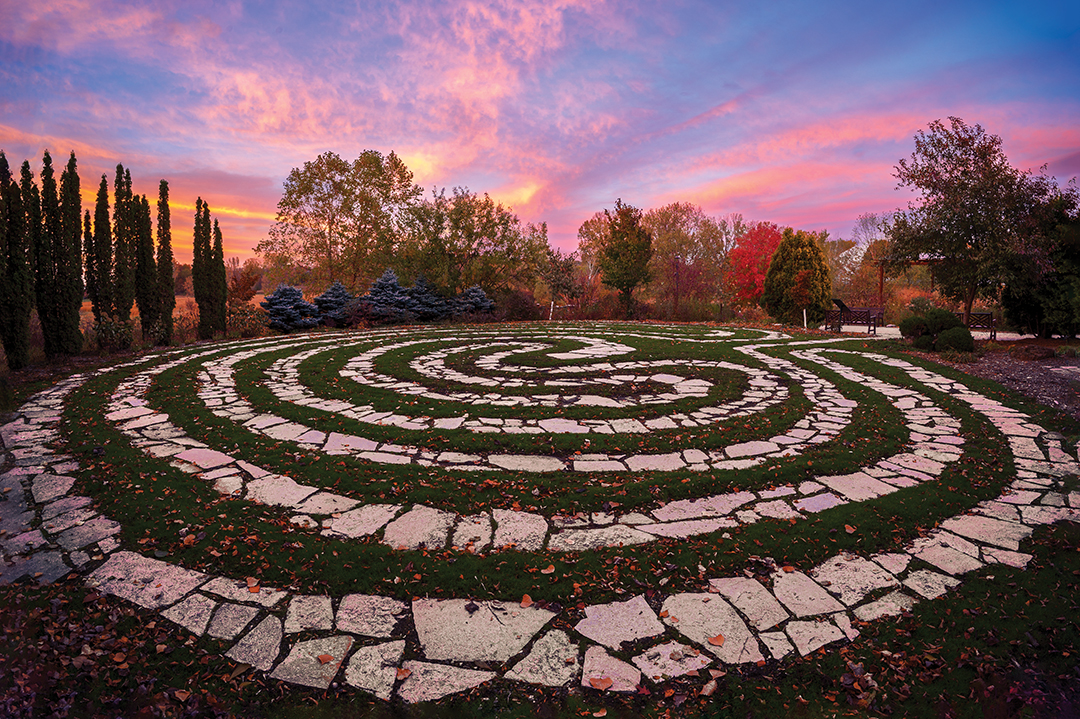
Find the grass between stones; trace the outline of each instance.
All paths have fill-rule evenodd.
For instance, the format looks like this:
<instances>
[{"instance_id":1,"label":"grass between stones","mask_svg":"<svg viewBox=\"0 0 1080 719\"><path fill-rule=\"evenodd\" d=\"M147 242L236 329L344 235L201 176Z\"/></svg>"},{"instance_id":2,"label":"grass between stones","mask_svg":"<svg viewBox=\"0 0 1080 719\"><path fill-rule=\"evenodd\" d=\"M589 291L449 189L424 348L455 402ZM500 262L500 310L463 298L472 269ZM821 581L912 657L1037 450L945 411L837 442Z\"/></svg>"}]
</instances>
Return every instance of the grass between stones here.
<instances>
[{"instance_id":1,"label":"grass between stones","mask_svg":"<svg viewBox=\"0 0 1080 719\"><path fill-rule=\"evenodd\" d=\"M355 693L333 696L235 672L236 665L218 655L226 645L211 639L198 639L111 598L53 587L27 593L23 587L0 588L7 644L0 652L10 678L14 667L49 666L35 675L43 697L87 699L71 716L93 716L120 702L130 714L143 707L214 714L216 705L248 707L269 716L569 716L606 710L609 716L835 715L860 700L843 682L847 662L861 662L883 688L866 701L873 713L899 712L903 715L981 716L1024 700L1029 708L1064 687L1076 687L1076 583L1080 573L1080 528L1064 525L1038 531L1024 549L1037 557L1026 573L995 565L978 571L942 600L920 603L910 617L859 627L864 636L842 651L823 650L805 659L727 672L712 699L693 696L701 680L668 682L657 696L621 698L544 690L498 681L479 692L418 708L384 707ZM146 457L100 415L101 400L129 370L94 378L74 395L63 420L68 449L82 464L77 490L91 495L106 514L123 525L123 546L211 573L259 577L265 586L286 586L310 594L376 593L405 599L424 595L511 599L525 595L567 608L557 621L573 625L575 607L644 594L701 591L707 577L738 575L766 556L805 570L844 549L866 554L894 549L944 519L998 494L1013 475L1011 459L996 429L962 403L920 385L916 388L961 420L964 455L935 480L873 501L849 504L799 521L768 521L684 540L567 554L506 552L482 556L453 551L396 552L374 540L340 541L295 528L281 510L228 499L163 461ZM795 458L736 473L675 472L644 478L620 474L577 476L498 473L497 477L419 468L377 467L349 458L316 456L254 435L212 415L192 393L195 367L183 366L160 375L148 397L191 435L225 451L241 448L249 460L350 496L404 503L422 503L466 513L491 506L534 508L544 513L573 510L601 511L605 502L619 502L619 511L690 496L793 483L821 474L843 473L897 451L908 436L897 411L875 393L811 363L797 361L860 402L849 427L835 440ZM794 384L790 400L741 426L657 432L650 451L695 442L712 431L728 444L784 429L809 406ZM325 428L326 416L279 401L257 383L260 371L284 350L245 364L238 374L241 391L260 409ZM931 369L1029 414L1032 419L1075 438L1080 426L991 384L936 365ZM93 645L106 650L90 664L62 661L64 650L87 638L65 637L65 626L88 622L103 628ZM900 370L858 357L840 356L840 363L893 384L916 385ZM469 439L491 451L491 438L444 432L449 449ZM15 638L23 632L49 638L33 648ZM64 612L69 621L50 624L45 607ZM387 440L408 443L408 434L387 429ZM372 425L345 430L376 438ZM181 541L181 528L198 538L192 546ZM324 396L309 367L304 378ZM538 573L550 563L556 567L551 576Z\"/></svg>"}]
</instances>

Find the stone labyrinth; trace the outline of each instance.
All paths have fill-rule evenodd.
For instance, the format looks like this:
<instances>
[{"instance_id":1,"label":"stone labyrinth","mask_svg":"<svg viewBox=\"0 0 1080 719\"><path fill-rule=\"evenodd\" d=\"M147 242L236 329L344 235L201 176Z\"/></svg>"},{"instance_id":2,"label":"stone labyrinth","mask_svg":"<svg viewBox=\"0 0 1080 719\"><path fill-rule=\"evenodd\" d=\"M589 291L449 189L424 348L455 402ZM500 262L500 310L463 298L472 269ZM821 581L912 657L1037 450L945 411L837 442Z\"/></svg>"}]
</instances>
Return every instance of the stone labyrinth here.
<instances>
[{"instance_id":1,"label":"stone labyrinth","mask_svg":"<svg viewBox=\"0 0 1080 719\"><path fill-rule=\"evenodd\" d=\"M662 325L558 324L369 331L266 338L167 352L66 380L30 400L0 432L13 467L1 477L2 583L28 576L47 583L79 571L88 585L144 607L200 636L221 640L223 654L283 681L325 689L336 681L387 700L428 701L495 681L629 693L700 669L773 662L858 638L858 627L945 595L970 572L994 563L1024 568L1031 557L1020 548L1035 526L1077 516L1076 457L1060 436L957 381L845 339L795 339L776 332ZM514 561L524 555L531 567L613 551L628 564L650 543L721 542L750 525L786 526L941 482L965 453L964 418L1000 438L1013 464L995 497L978 502L908 544L862 555L843 553L804 568L765 562L768 572L701 573L697 592L672 592L614 579L615 601L560 604L518 596L434 598L435 589L420 582L393 592L317 594L260 583L255 566L223 575L192 569L127 537L108 509L110 498L82 488L87 451L76 420L89 416L113 434L101 454L125 446L163 476L170 473L251 510L276 511L297 540L403 560L414 556ZM850 439L879 431L873 417L883 417L900 439L881 439L878 453L824 476L813 471L814 457L841 456ZM496 485L510 475L534 489L504 502L479 501L454 487ZM196 533L159 497L159 534L197 544ZM331 458L345 467L333 482L286 457ZM627 492L635 483L668 484L673 494L662 499ZM422 501L386 490L390 477L424 493ZM604 500L578 507L574 492L583 487Z\"/></svg>"}]
</instances>

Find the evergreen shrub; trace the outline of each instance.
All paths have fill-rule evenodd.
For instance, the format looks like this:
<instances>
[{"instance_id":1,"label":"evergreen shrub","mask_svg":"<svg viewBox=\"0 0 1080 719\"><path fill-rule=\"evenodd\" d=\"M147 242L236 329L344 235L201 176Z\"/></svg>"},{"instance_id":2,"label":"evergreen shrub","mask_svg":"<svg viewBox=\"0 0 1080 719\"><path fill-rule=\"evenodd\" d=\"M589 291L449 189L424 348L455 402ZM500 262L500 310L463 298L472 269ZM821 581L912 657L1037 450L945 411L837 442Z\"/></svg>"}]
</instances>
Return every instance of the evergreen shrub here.
<instances>
[{"instance_id":1,"label":"evergreen shrub","mask_svg":"<svg viewBox=\"0 0 1080 719\"><path fill-rule=\"evenodd\" d=\"M260 303L261 307L266 310L269 317L268 325L272 329L284 332L288 332L299 329L311 329L319 324L318 309L315 305L307 302L303 298L303 293L299 288L285 285L280 285Z\"/></svg>"},{"instance_id":2,"label":"evergreen shrub","mask_svg":"<svg viewBox=\"0 0 1080 719\"><path fill-rule=\"evenodd\" d=\"M938 334L934 343L934 349L939 352L947 350L953 350L963 352L973 352L975 348L973 338L969 329L963 326L955 326L944 330Z\"/></svg>"},{"instance_id":3,"label":"evergreen shrub","mask_svg":"<svg viewBox=\"0 0 1080 719\"><path fill-rule=\"evenodd\" d=\"M349 310L349 306L355 299L339 281L335 281L322 295L315 297L313 301L318 309L319 320L321 324L336 327L344 327L347 323Z\"/></svg>"}]
</instances>

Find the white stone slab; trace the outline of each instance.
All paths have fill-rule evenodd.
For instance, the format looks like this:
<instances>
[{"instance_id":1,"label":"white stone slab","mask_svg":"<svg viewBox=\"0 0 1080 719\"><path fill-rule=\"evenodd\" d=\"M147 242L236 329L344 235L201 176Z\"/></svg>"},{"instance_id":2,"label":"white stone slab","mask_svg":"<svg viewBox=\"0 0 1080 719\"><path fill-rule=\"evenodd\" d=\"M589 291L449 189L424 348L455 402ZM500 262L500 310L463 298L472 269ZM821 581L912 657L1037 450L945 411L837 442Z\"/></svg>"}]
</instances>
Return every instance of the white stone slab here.
<instances>
[{"instance_id":1,"label":"white stone slab","mask_svg":"<svg viewBox=\"0 0 1080 719\"><path fill-rule=\"evenodd\" d=\"M296 595L290 599L284 627L286 634L296 633L307 630L332 630L334 621L334 617L330 596L306 595Z\"/></svg>"},{"instance_id":2,"label":"white stone slab","mask_svg":"<svg viewBox=\"0 0 1080 719\"><path fill-rule=\"evenodd\" d=\"M241 663L249 664L263 671L269 671L279 655L282 636L282 627L281 620L274 616L269 616L251 630L226 653L227 657Z\"/></svg>"},{"instance_id":3,"label":"white stone slab","mask_svg":"<svg viewBox=\"0 0 1080 719\"><path fill-rule=\"evenodd\" d=\"M680 500L669 503L651 512L658 521L666 522L705 517L723 516L747 503L756 499L755 494L743 491L698 499Z\"/></svg>"},{"instance_id":4,"label":"white stone slab","mask_svg":"<svg viewBox=\"0 0 1080 719\"><path fill-rule=\"evenodd\" d=\"M493 541L493 547L497 549L512 546L520 551L533 552L542 549L548 528L547 522L541 515L500 509L494 509L492 513L496 524L496 528Z\"/></svg>"},{"instance_id":5,"label":"white stone slab","mask_svg":"<svg viewBox=\"0 0 1080 719\"><path fill-rule=\"evenodd\" d=\"M226 640L235 638L255 617L259 610L254 607L226 602L221 604L215 612L208 628L207 633L214 638Z\"/></svg>"},{"instance_id":6,"label":"white stone slab","mask_svg":"<svg viewBox=\"0 0 1080 719\"><path fill-rule=\"evenodd\" d=\"M610 656L604 648L597 646L590 646L586 651L583 667L581 685L582 687L622 693L630 693L636 691L641 680L641 672L632 665ZM609 679L611 683L607 689L600 689Z\"/></svg>"},{"instance_id":7,"label":"white stone slab","mask_svg":"<svg viewBox=\"0 0 1080 719\"><path fill-rule=\"evenodd\" d=\"M719 530L738 526L738 521L725 517L678 521L666 523L658 523L643 525L637 525L636 529L658 536L674 538L681 538L714 532Z\"/></svg>"},{"instance_id":8,"label":"white stone slab","mask_svg":"<svg viewBox=\"0 0 1080 719\"><path fill-rule=\"evenodd\" d=\"M162 616L172 621L193 633L200 636L205 633L214 610L219 603L201 594L194 594L175 605L163 611Z\"/></svg>"},{"instance_id":9,"label":"white stone slab","mask_svg":"<svg viewBox=\"0 0 1080 719\"><path fill-rule=\"evenodd\" d=\"M351 538L356 538L373 534L393 519L401 509L403 505L376 504L362 506L344 513L339 517L331 518L328 533L340 535Z\"/></svg>"},{"instance_id":10,"label":"white stone slab","mask_svg":"<svg viewBox=\"0 0 1080 719\"><path fill-rule=\"evenodd\" d=\"M300 512L313 515L326 515L346 512L356 507L360 502L354 499L329 492L318 492L307 499L297 508Z\"/></svg>"},{"instance_id":11,"label":"white stone slab","mask_svg":"<svg viewBox=\"0 0 1080 719\"><path fill-rule=\"evenodd\" d=\"M794 501L795 508L804 512L817 513L846 503L847 501L836 495L830 492L823 493L801 498Z\"/></svg>"},{"instance_id":12,"label":"white stone slab","mask_svg":"<svg viewBox=\"0 0 1080 719\"><path fill-rule=\"evenodd\" d=\"M416 703L435 700L451 694L474 688L495 677L495 672L471 670L447 665L416 661L406 661L402 668L410 673L396 692L407 703Z\"/></svg>"},{"instance_id":13,"label":"white stone slab","mask_svg":"<svg viewBox=\"0 0 1080 719\"><path fill-rule=\"evenodd\" d=\"M353 638L348 636L335 636L298 642L283 661L273 671L270 676L277 679L295 684L299 684L325 690L330 686L353 642Z\"/></svg>"},{"instance_id":14,"label":"white stone slab","mask_svg":"<svg viewBox=\"0 0 1080 719\"><path fill-rule=\"evenodd\" d=\"M823 588L806 575L797 571L788 572L780 571L772 575L773 593L782 604L798 618L843 611L844 607Z\"/></svg>"},{"instance_id":15,"label":"white stone slab","mask_svg":"<svg viewBox=\"0 0 1080 719\"><path fill-rule=\"evenodd\" d=\"M996 548L988 547L983 550L982 557L986 562L993 563L998 563L1020 569L1025 569L1028 563L1034 557L1030 554L1014 552Z\"/></svg>"},{"instance_id":16,"label":"white stone slab","mask_svg":"<svg viewBox=\"0 0 1080 719\"><path fill-rule=\"evenodd\" d=\"M556 457L532 455L490 455L487 460L491 465L511 471L538 472L553 472L565 469L565 463L560 459Z\"/></svg>"},{"instance_id":17,"label":"white stone slab","mask_svg":"<svg viewBox=\"0 0 1080 719\"><path fill-rule=\"evenodd\" d=\"M710 587L723 596L745 615L754 628L760 630L768 629L787 619L789 614L766 588L756 580L745 577L710 579Z\"/></svg>"},{"instance_id":18,"label":"white stone slab","mask_svg":"<svg viewBox=\"0 0 1080 719\"><path fill-rule=\"evenodd\" d=\"M786 632L802 656L806 656L821 647L832 642L846 639L844 634L833 622L823 621L791 621L786 628Z\"/></svg>"},{"instance_id":19,"label":"white stone slab","mask_svg":"<svg viewBox=\"0 0 1080 719\"><path fill-rule=\"evenodd\" d=\"M112 554L107 561L88 577L88 584L96 586L103 592L126 599L148 609L158 609L175 603L181 598L207 581L207 575L131 552L124 551Z\"/></svg>"},{"instance_id":20,"label":"white stone slab","mask_svg":"<svg viewBox=\"0 0 1080 719\"><path fill-rule=\"evenodd\" d=\"M273 607L288 596L286 592L270 588L258 586L258 592L252 592L246 581L239 581L222 577L215 577L203 586L203 590L234 602L254 604L267 608Z\"/></svg>"},{"instance_id":21,"label":"white stone slab","mask_svg":"<svg viewBox=\"0 0 1080 719\"><path fill-rule=\"evenodd\" d=\"M894 591L877 600L855 608L854 613L859 620L867 622L873 621L886 616L896 616L905 611L909 611L916 603L915 599L899 591Z\"/></svg>"},{"instance_id":22,"label":"white stone slab","mask_svg":"<svg viewBox=\"0 0 1080 719\"><path fill-rule=\"evenodd\" d=\"M960 581L951 577L927 570L918 570L911 573L903 580L902 584L927 599L935 599L945 594L949 590L959 585Z\"/></svg>"},{"instance_id":23,"label":"white stone slab","mask_svg":"<svg viewBox=\"0 0 1080 719\"><path fill-rule=\"evenodd\" d=\"M1018 550L1020 541L1030 536L1032 530L1025 526L986 517L969 516L953 517L942 522L941 528L972 540L997 546L1014 551Z\"/></svg>"},{"instance_id":24,"label":"white stone slab","mask_svg":"<svg viewBox=\"0 0 1080 719\"><path fill-rule=\"evenodd\" d=\"M396 679L397 671L404 653L405 641L399 640L371 646L361 647L355 651L346 668L345 679L347 684L368 692L385 701L390 699Z\"/></svg>"},{"instance_id":25,"label":"white stone slab","mask_svg":"<svg viewBox=\"0 0 1080 719\"><path fill-rule=\"evenodd\" d=\"M460 549L468 548L475 552L482 552L491 544L492 534L491 517L486 514L477 514L461 518L453 534L451 545Z\"/></svg>"},{"instance_id":26,"label":"white stone slab","mask_svg":"<svg viewBox=\"0 0 1080 719\"><path fill-rule=\"evenodd\" d=\"M831 489L853 501L863 501L896 492L896 487L877 480L862 472L857 472L849 475L818 477L817 479Z\"/></svg>"},{"instance_id":27,"label":"white stone slab","mask_svg":"<svg viewBox=\"0 0 1080 719\"><path fill-rule=\"evenodd\" d=\"M246 496L248 500L272 506L280 506L292 508L299 508L305 500L317 491L314 487L299 484L291 478L283 475L269 475L259 479L254 479L248 482Z\"/></svg>"},{"instance_id":28,"label":"white stone slab","mask_svg":"<svg viewBox=\"0 0 1080 719\"><path fill-rule=\"evenodd\" d=\"M774 659L781 660L794 650L794 647L783 632L776 631L774 632L764 632L759 635L759 638Z\"/></svg>"},{"instance_id":29,"label":"white stone slab","mask_svg":"<svg viewBox=\"0 0 1080 719\"><path fill-rule=\"evenodd\" d=\"M918 558L951 575L957 575L976 570L984 566L980 561L951 547L940 545L929 546L914 554Z\"/></svg>"},{"instance_id":30,"label":"white stone slab","mask_svg":"<svg viewBox=\"0 0 1080 719\"><path fill-rule=\"evenodd\" d=\"M685 675L703 668L712 663L712 659L700 652L700 650L673 641L653 647L635 657L631 660L639 669L644 677L654 682L662 682L668 679Z\"/></svg>"},{"instance_id":31,"label":"white stone slab","mask_svg":"<svg viewBox=\"0 0 1080 719\"><path fill-rule=\"evenodd\" d=\"M415 505L412 509L388 524L384 530L383 543L395 549L417 550L421 548L434 549L441 548L446 545L449 532L455 519L454 514L422 505Z\"/></svg>"},{"instance_id":32,"label":"white stone slab","mask_svg":"<svg viewBox=\"0 0 1080 719\"><path fill-rule=\"evenodd\" d=\"M407 610L407 604L389 597L355 594L350 594L342 598L336 617L336 626L338 631L372 637L385 638L391 637L401 617Z\"/></svg>"},{"instance_id":33,"label":"white stone slab","mask_svg":"<svg viewBox=\"0 0 1080 719\"><path fill-rule=\"evenodd\" d=\"M659 635L664 632L664 628L641 594L625 601L599 605L590 605L585 608L586 617L575 626L575 630L586 637L611 648L618 650L623 642L630 642Z\"/></svg>"},{"instance_id":34,"label":"white stone slab","mask_svg":"<svg viewBox=\"0 0 1080 719\"><path fill-rule=\"evenodd\" d=\"M576 644L572 643L568 635L560 630L552 630L538 639L526 657L516 664L506 673L505 678L544 686L557 687L567 685L575 679L579 670L578 651Z\"/></svg>"},{"instance_id":35,"label":"white stone slab","mask_svg":"<svg viewBox=\"0 0 1080 719\"><path fill-rule=\"evenodd\" d=\"M831 594L838 597L843 604L850 606L857 604L868 594L881 589L900 585L894 576L875 563L856 555L838 555L831 558L811 571L811 576Z\"/></svg>"},{"instance_id":36,"label":"white stone slab","mask_svg":"<svg viewBox=\"0 0 1080 719\"><path fill-rule=\"evenodd\" d=\"M548 549L554 551L584 551L601 547L616 546L626 546L654 541L653 535L622 525L614 525L595 529L568 529L558 532L552 533L548 541Z\"/></svg>"},{"instance_id":37,"label":"white stone slab","mask_svg":"<svg viewBox=\"0 0 1080 719\"><path fill-rule=\"evenodd\" d=\"M45 473L35 477L32 484L32 494L35 502L41 504L53 501L66 495L74 483L74 478L70 477L53 475Z\"/></svg>"},{"instance_id":38,"label":"white stone slab","mask_svg":"<svg viewBox=\"0 0 1080 719\"><path fill-rule=\"evenodd\" d=\"M522 608L519 604L493 601L475 602L464 599L439 600L433 599L413 600L412 608L414 624L425 658L438 661L443 660L459 662L492 661L505 661L521 651L532 638L554 616L553 612L535 607Z\"/></svg>"},{"instance_id":39,"label":"white stone slab","mask_svg":"<svg viewBox=\"0 0 1080 719\"><path fill-rule=\"evenodd\" d=\"M683 593L667 597L662 608L669 614L663 620L665 624L674 628L693 642L699 645L727 664L753 663L763 659L756 638L731 605L716 594L702 593ZM723 644L718 644L709 640L723 636Z\"/></svg>"},{"instance_id":40,"label":"white stone slab","mask_svg":"<svg viewBox=\"0 0 1080 719\"><path fill-rule=\"evenodd\" d=\"M181 460L194 464L203 470L212 469L234 462L233 458L228 455L218 451L205 448L192 448L175 455L175 458Z\"/></svg>"}]
</instances>

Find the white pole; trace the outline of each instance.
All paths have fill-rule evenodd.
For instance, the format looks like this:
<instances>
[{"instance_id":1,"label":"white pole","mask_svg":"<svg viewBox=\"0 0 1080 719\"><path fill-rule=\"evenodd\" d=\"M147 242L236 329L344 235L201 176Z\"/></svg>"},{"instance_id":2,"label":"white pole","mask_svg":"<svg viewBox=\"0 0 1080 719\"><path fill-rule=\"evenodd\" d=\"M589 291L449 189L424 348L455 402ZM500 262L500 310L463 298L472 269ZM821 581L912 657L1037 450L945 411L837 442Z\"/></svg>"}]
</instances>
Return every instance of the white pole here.
<instances>
[{"instance_id":1,"label":"white pole","mask_svg":"<svg viewBox=\"0 0 1080 719\"><path fill-rule=\"evenodd\" d=\"M804 307L802 311L803 315L804 325L804 329L807 329L807 311Z\"/></svg>"},{"instance_id":2,"label":"white pole","mask_svg":"<svg viewBox=\"0 0 1080 719\"><path fill-rule=\"evenodd\" d=\"M549 321L551 321L553 317L554 304L554 300L552 299L549 312Z\"/></svg>"}]
</instances>

